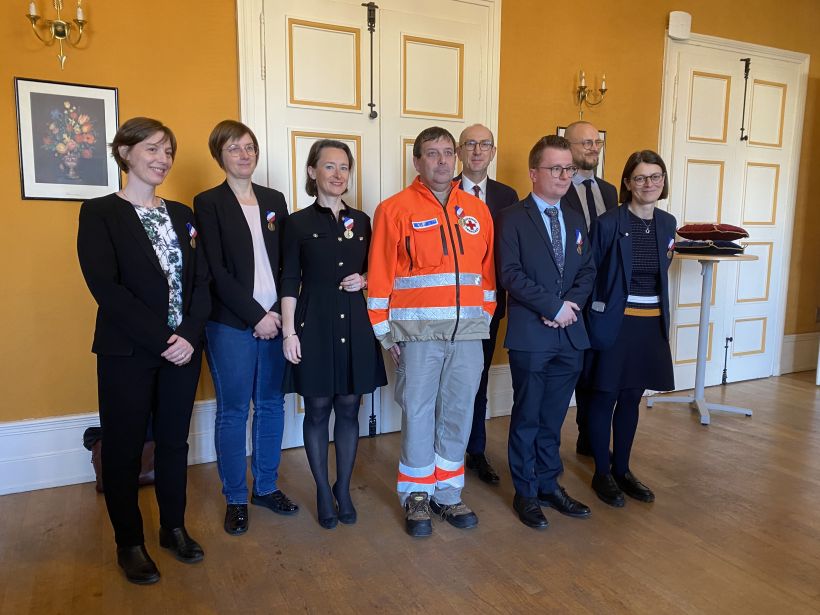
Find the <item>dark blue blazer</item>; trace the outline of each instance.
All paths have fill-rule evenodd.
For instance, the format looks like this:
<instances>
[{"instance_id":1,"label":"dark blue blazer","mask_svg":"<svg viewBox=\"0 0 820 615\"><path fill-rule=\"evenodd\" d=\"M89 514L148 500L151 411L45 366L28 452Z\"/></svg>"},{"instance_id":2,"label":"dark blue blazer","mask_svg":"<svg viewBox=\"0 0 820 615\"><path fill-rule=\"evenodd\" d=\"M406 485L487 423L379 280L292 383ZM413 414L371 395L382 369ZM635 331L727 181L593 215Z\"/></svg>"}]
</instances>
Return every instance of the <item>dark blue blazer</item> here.
<instances>
[{"instance_id":1,"label":"dark blue blazer","mask_svg":"<svg viewBox=\"0 0 820 615\"><path fill-rule=\"evenodd\" d=\"M586 309L588 331L592 347L598 350L610 348L616 341L624 315L632 272L632 241L628 208L623 205L616 209L608 211L594 222L590 231L590 239L597 272L594 287ZM657 208L655 212L657 246L660 266L662 313L664 321L664 333L667 341L670 323L668 270L672 260L668 255L670 242L674 240L677 226L674 216Z\"/></svg>"},{"instance_id":2,"label":"dark blue blazer","mask_svg":"<svg viewBox=\"0 0 820 615\"><path fill-rule=\"evenodd\" d=\"M487 181L486 196L486 205L487 205L494 223L494 227L497 233L498 227L498 216L502 210L518 202L519 198L515 190L511 187L488 177ZM495 257L496 265L496 284L497 288L496 299L496 308L494 314L494 318L499 319L503 318L506 313L506 293L502 286L500 272L499 261L497 253ZM455 179L461 181L461 173ZM462 188L461 183L458 187Z\"/></svg>"},{"instance_id":3,"label":"dark blue blazer","mask_svg":"<svg viewBox=\"0 0 820 615\"><path fill-rule=\"evenodd\" d=\"M547 229L535 202L529 194L525 199L500 212L496 243L496 257L500 262L502 284L508 293L508 320L505 347L512 350L533 351L548 351L558 342L553 330L542 323L541 317L554 318L565 301L573 301L583 308L591 291L595 275L595 269L588 240L584 218L562 205L562 213L566 229L565 262L563 274L558 270ZM589 341L583 319L579 313L578 321L565 329L571 344L578 350L589 348ZM575 240L579 233L581 238L580 244Z\"/></svg>"},{"instance_id":4,"label":"dark blue blazer","mask_svg":"<svg viewBox=\"0 0 820 615\"><path fill-rule=\"evenodd\" d=\"M607 211L618 207L618 195L616 187L608 182L596 176L595 180L601 192L604 204ZM585 219L581 202L575 187L571 186L564 198L562 200L562 204L565 203L574 211L580 215Z\"/></svg>"}]
</instances>

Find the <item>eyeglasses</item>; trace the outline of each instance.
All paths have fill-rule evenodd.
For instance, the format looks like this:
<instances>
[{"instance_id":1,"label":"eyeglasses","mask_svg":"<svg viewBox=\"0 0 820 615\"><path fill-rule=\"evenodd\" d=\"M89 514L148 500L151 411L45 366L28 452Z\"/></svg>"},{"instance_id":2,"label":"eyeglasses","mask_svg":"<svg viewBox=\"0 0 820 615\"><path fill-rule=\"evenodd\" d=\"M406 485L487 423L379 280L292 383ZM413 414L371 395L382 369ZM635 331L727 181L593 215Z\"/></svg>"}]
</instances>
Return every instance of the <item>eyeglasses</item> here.
<instances>
[{"instance_id":1,"label":"eyeglasses","mask_svg":"<svg viewBox=\"0 0 820 615\"><path fill-rule=\"evenodd\" d=\"M241 152L244 151L247 155L252 157L257 155L258 151L257 146L253 144L249 144L242 146L237 144L233 144L223 149L232 157L237 158L241 156Z\"/></svg>"},{"instance_id":2,"label":"eyeglasses","mask_svg":"<svg viewBox=\"0 0 820 615\"><path fill-rule=\"evenodd\" d=\"M478 145L481 151L489 151L494 145L492 140L486 140L478 142L474 140L470 140L461 144L461 148L462 147L470 151L474 151Z\"/></svg>"},{"instance_id":3,"label":"eyeglasses","mask_svg":"<svg viewBox=\"0 0 820 615\"><path fill-rule=\"evenodd\" d=\"M535 168L542 170L549 170L552 177L555 178L559 178L564 172L570 178L574 177L577 173L578 169L575 165L571 166L564 167L556 165L557 166L548 167L540 166Z\"/></svg>"},{"instance_id":4,"label":"eyeglasses","mask_svg":"<svg viewBox=\"0 0 820 615\"><path fill-rule=\"evenodd\" d=\"M640 175L634 176L631 180L634 184L638 186L642 186L648 181L655 185L660 185L665 177L665 173L656 173L648 176Z\"/></svg>"},{"instance_id":5,"label":"eyeglasses","mask_svg":"<svg viewBox=\"0 0 820 615\"><path fill-rule=\"evenodd\" d=\"M571 144L578 145L578 144L582 145L584 149L590 150L593 149L593 146L599 149L603 147L605 141L601 139L594 140L588 139L581 141L571 142Z\"/></svg>"}]
</instances>

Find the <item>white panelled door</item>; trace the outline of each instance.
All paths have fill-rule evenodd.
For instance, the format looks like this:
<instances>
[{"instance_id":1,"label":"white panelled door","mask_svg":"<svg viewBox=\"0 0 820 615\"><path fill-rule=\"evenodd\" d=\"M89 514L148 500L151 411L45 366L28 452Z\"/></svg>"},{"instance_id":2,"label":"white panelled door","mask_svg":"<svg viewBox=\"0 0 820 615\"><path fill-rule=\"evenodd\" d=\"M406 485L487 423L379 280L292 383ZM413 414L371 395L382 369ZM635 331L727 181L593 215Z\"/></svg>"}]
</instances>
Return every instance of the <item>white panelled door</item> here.
<instances>
[{"instance_id":1,"label":"white panelled door","mask_svg":"<svg viewBox=\"0 0 820 615\"><path fill-rule=\"evenodd\" d=\"M415 177L412 162L412 141L422 129L435 124L447 128L457 137L465 125L481 122L495 129L497 104L497 56L491 51L497 47L499 8L493 0L462 2L458 0L385 0L377 2L372 64L373 97L378 118L370 118L371 74L371 48L366 9L359 0L238 0L242 117L263 139L263 151L255 179L285 193L292 212L313 202L304 191L305 161L310 145L320 138L335 138L348 143L357 161L346 202L372 215L380 201L400 190ZM378 433L400 430L401 414L393 399L392 386L394 367L388 355L384 354L390 386L364 398L360 421L361 434L367 434L371 403L376 412ZM300 398L287 401L284 446L300 446L303 409Z\"/></svg>"},{"instance_id":2,"label":"white panelled door","mask_svg":"<svg viewBox=\"0 0 820 615\"><path fill-rule=\"evenodd\" d=\"M745 253L759 256L757 261L740 263L722 262L715 265L706 372L706 386L721 383L726 338L730 337L726 362L728 382L773 375L782 337L786 287L800 134L797 129L802 125L801 74L808 67L795 53L779 58L762 48L731 51L709 44L671 42L667 50L665 107L662 139L670 178L669 210L681 225L699 222L721 222L743 227L750 233ZM676 388L692 388L694 381L701 285L700 265L693 260L674 263L670 281L673 314L671 332ZM751 58L744 119L744 57ZM749 139L740 140L742 123Z\"/></svg>"}]
</instances>

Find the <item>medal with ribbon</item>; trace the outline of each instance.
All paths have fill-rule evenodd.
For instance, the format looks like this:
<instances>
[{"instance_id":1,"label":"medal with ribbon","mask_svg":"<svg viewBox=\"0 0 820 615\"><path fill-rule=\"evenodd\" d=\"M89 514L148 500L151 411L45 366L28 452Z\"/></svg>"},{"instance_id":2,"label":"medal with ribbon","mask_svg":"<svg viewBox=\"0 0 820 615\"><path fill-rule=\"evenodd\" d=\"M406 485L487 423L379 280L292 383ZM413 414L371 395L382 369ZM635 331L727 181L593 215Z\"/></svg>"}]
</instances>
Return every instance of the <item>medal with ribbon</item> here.
<instances>
[{"instance_id":1,"label":"medal with ribbon","mask_svg":"<svg viewBox=\"0 0 820 615\"><path fill-rule=\"evenodd\" d=\"M584 243L582 234L580 229L575 229L576 241L575 240L576 246L577 254L582 255L583 251L583 247Z\"/></svg>"},{"instance_id":2,"label":"medal with ribbon","mask_svg":"<svg viewBox=\"0 0 820 615\"><path fill-rule=\"evenodd\" d=\"M267 225L268 231L275 231L275 222L276 216L275 212L268 210L266 214Z\"/></svg>"},{"instance_id":3,"label":"medal with ribbon","mask_svg":"<svg viewBox=\"0 0 820 615\"><path fill-rule=\"evenodd\" d=\"M352 239L354 235L353 233L354 221L351 217L343 217L343 223L345 228L344 237L347 239Z\"/></svg>"},{"instance_id":4,"label":"medal with ribbon","mask_svg":"<svg viewBox=\"0 0 820 615\"><path fill-rule=\"evenodd\" d=\"M456 215L458 224L463 227L464 225L464 211L462 207L458 205L456 205L455 210Z\"/></svg>"},{"instance_id":5,"label":"medal with ribbon","mask_svg":"<svg viewBox=\"0 0 820 615\"><path fill-rule=\"evenodd\" d=\"M672 259L674 250L675 248L675 244L674 237L672 237L669 241L667 249L667 257L668 259Z\"/></svg>"},{"instance_id":6,"label":"medal with ribbon","mask_svg":"<svg viewBox=\"0 0 820 615\"><path fill-rule=\"evenodd\" d=\"M194 226L190 223L185 223L189 234L191 248L196 249L196 238L198 233Z\"/></svg>"}]
</instances>

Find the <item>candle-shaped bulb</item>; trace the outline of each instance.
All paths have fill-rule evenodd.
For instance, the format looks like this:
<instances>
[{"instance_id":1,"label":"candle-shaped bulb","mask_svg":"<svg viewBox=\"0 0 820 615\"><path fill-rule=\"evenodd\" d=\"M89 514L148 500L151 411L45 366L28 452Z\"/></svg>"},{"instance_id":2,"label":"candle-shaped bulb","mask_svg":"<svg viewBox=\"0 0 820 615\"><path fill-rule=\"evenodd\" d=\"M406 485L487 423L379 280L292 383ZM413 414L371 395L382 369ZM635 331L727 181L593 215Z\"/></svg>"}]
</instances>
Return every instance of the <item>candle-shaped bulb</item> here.
<instances>
[{"instance_id":1,"label":"candle-shaped bulb","mask_svg":"<svg viewBox=\"0 0 820 615\"><path fill-rule=\"evenodd\" d=\"M35 4L32 0L29 4L29 15L34 16L38 15L37 14L37 9Z\"/></svg>"},{"instance_id":2,"label":"candle-shaped bulb","mask_svg":"<svg viewBox=\"0 0 820 615\"><path fill-rule=\"evenodd\" d=\"M602 75L601 90L606 90L606 75L604 74Z\"/></svg>"},{"instance_id":3,"label":"candle-shaped bulb","mask_svg":"<svg viewBox=\"0 0 820 615\"><path fill-rule=\"evenodd\" d=\"M585 87L586 85L585 78L585 74L583 70L582 69L580 76L580 85L581 87Z\"/></svg>"},{"instance_id":4,"label":"candle-shaped bulb","mask_svg":"<svg viewBox=\"0 0 820 615\"><path fill-rule=\"evenodd\" d=\"M81 0L78 0L77 8L76 13L76 18L78 21L82 21L84 19L84 15L83 10L81 4Z\"/></svg>"}]
</instances>

